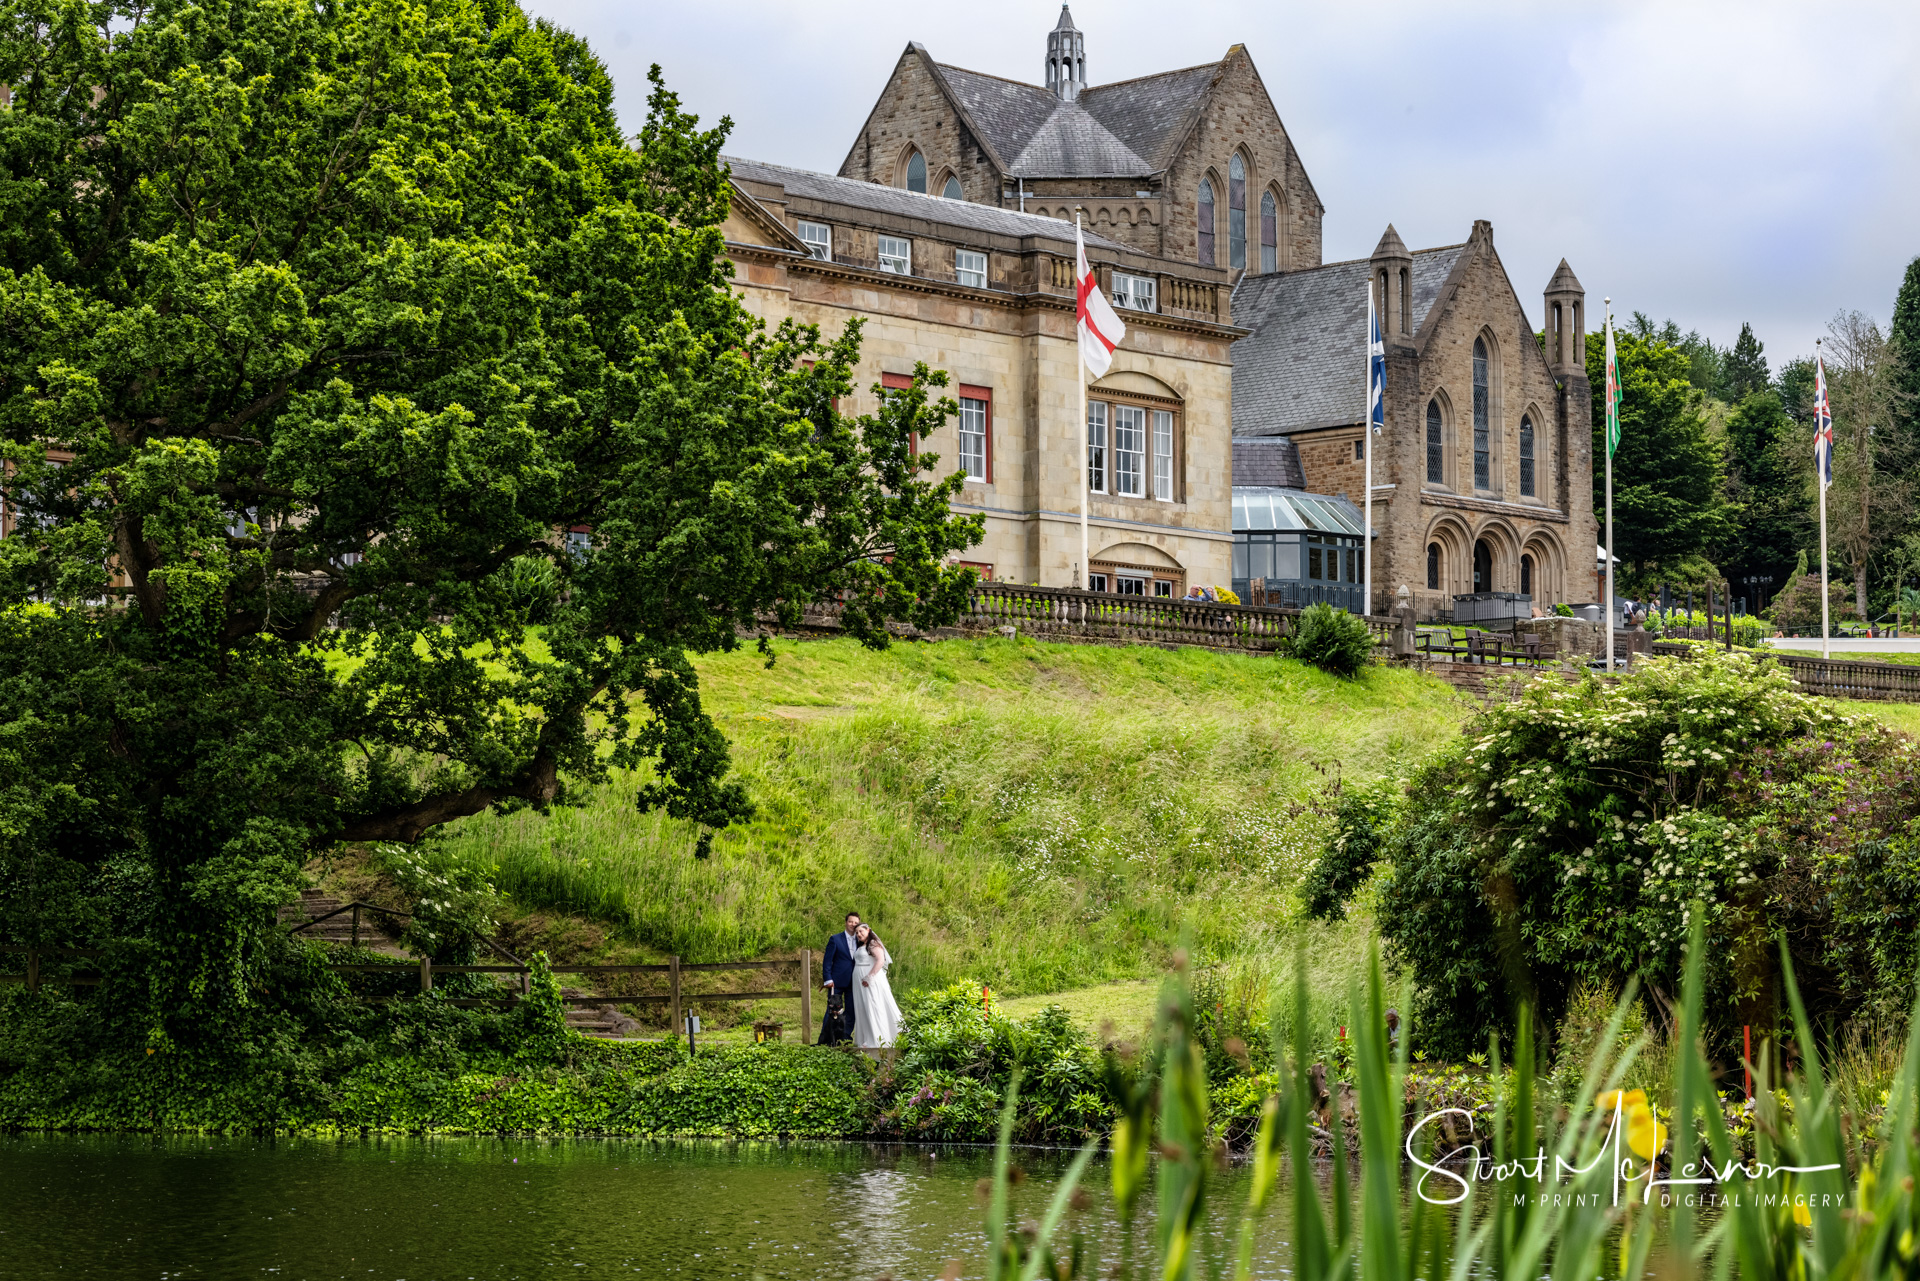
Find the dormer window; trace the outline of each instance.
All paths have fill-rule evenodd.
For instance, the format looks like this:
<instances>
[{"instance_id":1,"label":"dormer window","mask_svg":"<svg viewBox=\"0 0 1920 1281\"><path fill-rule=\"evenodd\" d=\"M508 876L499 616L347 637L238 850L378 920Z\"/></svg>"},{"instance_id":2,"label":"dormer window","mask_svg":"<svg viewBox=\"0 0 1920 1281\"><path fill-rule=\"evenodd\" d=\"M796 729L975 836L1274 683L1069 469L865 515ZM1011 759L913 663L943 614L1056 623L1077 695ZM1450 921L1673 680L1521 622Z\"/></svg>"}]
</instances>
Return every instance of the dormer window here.
<instances>
[{"instance_id":1,"label":"dormer window","mask_svg":"<svg viewBox=\"0 0 1920 1281\"><path fill-rule=\"evenodd\" d=\"M1157 282L1154 278L1134 275L1113 271L1112 276L1112 301L1115 306L1139 311L1152 312L1157 310Z\"/></svg>"},{"instance_id":2,"label":"dormer window","mask_svg":"<svg viewBox=\"0 0 1920 1281\"><path fill-rule=\"evenodd\" d=\"M879 235L878 240L878 265L880 270L895 274L912 275L910 239Z\"/></svg>"},{"instance_id":3,"label":"dormer window","mask_svg":"<svg viewBox=\"0 0 1920 1281\"><path fill-rule=\"evenodd\" d=\"M906 188L911 191L925 194L928 189L928 176L926 160L920 152L916 150L909 156L906 167Z\"/></svg>"},{"instance_id":4,"label":"dormer window","mask_svg":"<svg viewBox=\"0 0 1920 1281\"><path fill-rule=\"evenodd\" d=\"M806 220L797 220L797 231L800 239L806 244L808 251L813 258L824 261L832 261L832 234L830 225Z\"/></svg>"}]
</instances>

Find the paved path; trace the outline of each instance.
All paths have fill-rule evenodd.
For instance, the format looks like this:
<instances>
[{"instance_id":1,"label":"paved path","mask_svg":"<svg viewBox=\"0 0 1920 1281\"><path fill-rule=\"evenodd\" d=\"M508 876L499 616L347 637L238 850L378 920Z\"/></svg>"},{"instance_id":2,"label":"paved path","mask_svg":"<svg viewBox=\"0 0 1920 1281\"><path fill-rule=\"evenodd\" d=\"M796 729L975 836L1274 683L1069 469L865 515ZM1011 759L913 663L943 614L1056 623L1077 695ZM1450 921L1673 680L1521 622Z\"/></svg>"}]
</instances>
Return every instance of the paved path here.
<instances>
[{"instance_id":1,"label":"paved path","mask_svg":"<svg viewBox=\"0 0 1920 1281\"><path fill-rule=\"evenodd\" d=\"M1849 638L1833 638L1828 642L1831 653L1920 653L1920 637ZM1821 649L1821 638L1805 637L1766 637L1766 643L1774 647L1818 654Z\"/></svg>"}]
</instances>

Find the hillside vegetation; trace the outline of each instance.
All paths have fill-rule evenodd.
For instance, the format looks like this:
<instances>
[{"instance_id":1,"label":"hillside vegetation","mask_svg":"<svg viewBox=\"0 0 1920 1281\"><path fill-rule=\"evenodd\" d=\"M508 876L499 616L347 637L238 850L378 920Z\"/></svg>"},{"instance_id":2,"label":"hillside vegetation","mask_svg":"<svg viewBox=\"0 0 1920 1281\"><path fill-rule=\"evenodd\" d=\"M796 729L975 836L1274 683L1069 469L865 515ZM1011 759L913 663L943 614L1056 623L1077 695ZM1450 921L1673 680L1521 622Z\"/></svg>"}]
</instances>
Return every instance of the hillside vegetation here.
<instances>
[{"instance_id":1,"label":"hillside vegetation","mask_svg":"<svg viewBox=\"0 0 1920 1281\"><path fill-rule=\"evenodd\" d=\"M1288 660L1202 651L1055 645L997 638L899 646L878 655L845 641L779 642L775 666L748 652L699 661L703 696L733 743L736 768L759 809L755 820L720 834L709 859L695 860L691 826L630 808L631 788L605 788L580 809L469 818L449 828L445 854L489 868L496 886L522 906L592 916L642 945L695 960L735 959L821 943L849 908L863 912L897 953L896 987L928 987L974 977L1011 997L1155 975L1188 929L1203 958L1291 951L1296 882L1327 828L1323 810L1335 786L1405 772L1456 730L1471 707L1436 679L1378 668L1349 683Z\"/></svg>"}]
</instances>

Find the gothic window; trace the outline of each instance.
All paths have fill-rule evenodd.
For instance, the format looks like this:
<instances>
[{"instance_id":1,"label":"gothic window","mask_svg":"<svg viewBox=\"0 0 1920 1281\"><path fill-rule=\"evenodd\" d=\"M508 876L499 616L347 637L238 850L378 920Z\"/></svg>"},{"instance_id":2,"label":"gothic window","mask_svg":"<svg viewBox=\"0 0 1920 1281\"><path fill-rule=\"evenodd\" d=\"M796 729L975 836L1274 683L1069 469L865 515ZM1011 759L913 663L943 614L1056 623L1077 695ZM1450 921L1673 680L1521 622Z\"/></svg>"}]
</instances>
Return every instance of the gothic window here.
<instances>
[{"instance_id":1,"label":"gothic window","mask_svg":"<svg viewBox=\"0 0 1920 1281\"><path fill-rule=\"evenodd\" d=\"M1197 202L1198 259L1200 266L1215 266L1215 204L1214 191L1210 180L1203 178L1199 184Z\"/></svg>"},{"instance_id":2,"label":"gothic window","mask_svg":"<svg viewBox=\"0 0 1920 1281\"><path fill-rule=\"evenodd\" d=\"M1431 590L1439 590L1441 583L1441 549L1437 543L1430 543L1427 548L1426 561L1427 571L1427 587Z\"/></svg>"},{"instance_id":3,"label":"gothic window","mask_svg":"<svg viewBox=\"0 0 1920 1281\"><path fill-rule=\"evenodd\" d=\"M1533 589L1532 581L1533 569L1533 558L1529 555L1522 555L1520 563L1520 594L1531 596Z\"/></svg>"},{"instance_id":4,"label":"gothic window","mask_svg":"<svg viewBox=\"0 0 1920 1281\"><path fill-rule=\"evenodd\" d=\"M1472 355L1474 481L1476 489L1491 489L1489 435L1490 398L1487 350L1484 339L1476 338Z\"/></svg>"},{"instance_id":5,"label":"gothic window","mask_svg":"<svg viewBox=\"0 0 1920 1281\"><path fill-rule=\"evenodd\" d=\"M1444 482L1443 419L1437 400L1431 400L1427 409L1426 420L1426 478L1429 483L1439 484Z\"/></svg>"},{"instance_id":6,"label":"gothic window","mask_svg":"<svg viewBox=\"0 0 1920 1281\"><path fill-rule=\"evenodd\" d=\"M1246 169L1242 157L1237 153L1230 159L1229 174L1229 267L1242 270L1246 265Z\"/></svg>"},{"instance_id":7,"label":"gothic window","mask_svg":"<svg viewBox=\"0 0 1920 1281\"><path fill-rule=\"evenodd\" d=\"M916 150L908 158L906 170L906 186L908 190L926 194L928 188L928 177L926 160L922 154Z\"/></svg>"},{"instance_id":8,"label":"gothic window","mask_svg":"<svg viewBox=\"0 0 1920 1281\"><path fill-rule=\"evenodd\" d=\"M1410 273L1408 269L1402 268L1399 273L1399 331L1403 334L1411 334L1411 319Z\"/></svg>"},{"instance_id":9,"label":"gothic window","mask_svg":"<svg viewBox=\"0 0 1920 1281\"><path fill-rule=\"evenodd\" d=\"M942 191L942 197L957 200L963 199L962 188L956 176L948 175Z\"/></svg>"},{"instance_id":10,"label":"gothic window","mask_svg":"<svg viewBox=\"0 0 1920 1281\"><path fill-rule=\"evenodd\" d=\"M1523 416L1520 427L1519 450L1520 480L1520 493L1526 497L1535 497L1535 428L1530 416Z\"/></svg>"},{"instance_id":11,"label":"gothic window","mask_svg":"<svg viewBox=\"0 0 1920 1281\"><path fill-rule=\"evenodd\" d=\"M1261 262L1260 268L1262 273L1272 273L1277 271L1277 207L1272 191L1262 193L1260 228Z\"/></svg>"}]
</instances>

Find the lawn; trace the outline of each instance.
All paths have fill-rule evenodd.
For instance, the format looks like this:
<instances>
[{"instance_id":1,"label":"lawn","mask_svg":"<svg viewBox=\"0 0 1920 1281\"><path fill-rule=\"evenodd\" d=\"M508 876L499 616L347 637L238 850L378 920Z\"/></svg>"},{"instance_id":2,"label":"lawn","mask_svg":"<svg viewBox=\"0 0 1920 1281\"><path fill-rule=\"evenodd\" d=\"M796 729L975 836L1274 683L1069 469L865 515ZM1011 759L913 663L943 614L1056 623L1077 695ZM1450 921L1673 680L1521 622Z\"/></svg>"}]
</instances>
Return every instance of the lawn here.
<instances>
[{"instance_id":1,"label":"lawn","mask_svg":"<svg viewBox=\"0 0 1920 1281\"><path fill-rule=\"evenodd\" d=\"M449 829L450 852L491 865L496 885L524 907L586 915L645 948L698 960L736 959L820 945L850 907L873 922L896 954L896 986L927 986L977 978L1009 998L1143 980L1160 972L1184 938L1199 962L1291 952L1296 883L1325 831L1324 808L1337 785L1404 773L1458 728L1472 707L1440 682L1409 671L1376 669L1349 683L1288 660L1198 650L1058 645L997 638L903 645L877 655L847 641L779 642L775 667L748 651L699 661L704 698L734 745L734 763L760 810L755 820L718 836L710 859L694 860L691 826L630 809L630 789L604 787L577 810L468 818Z\"/></svg>"}]
</instances>

